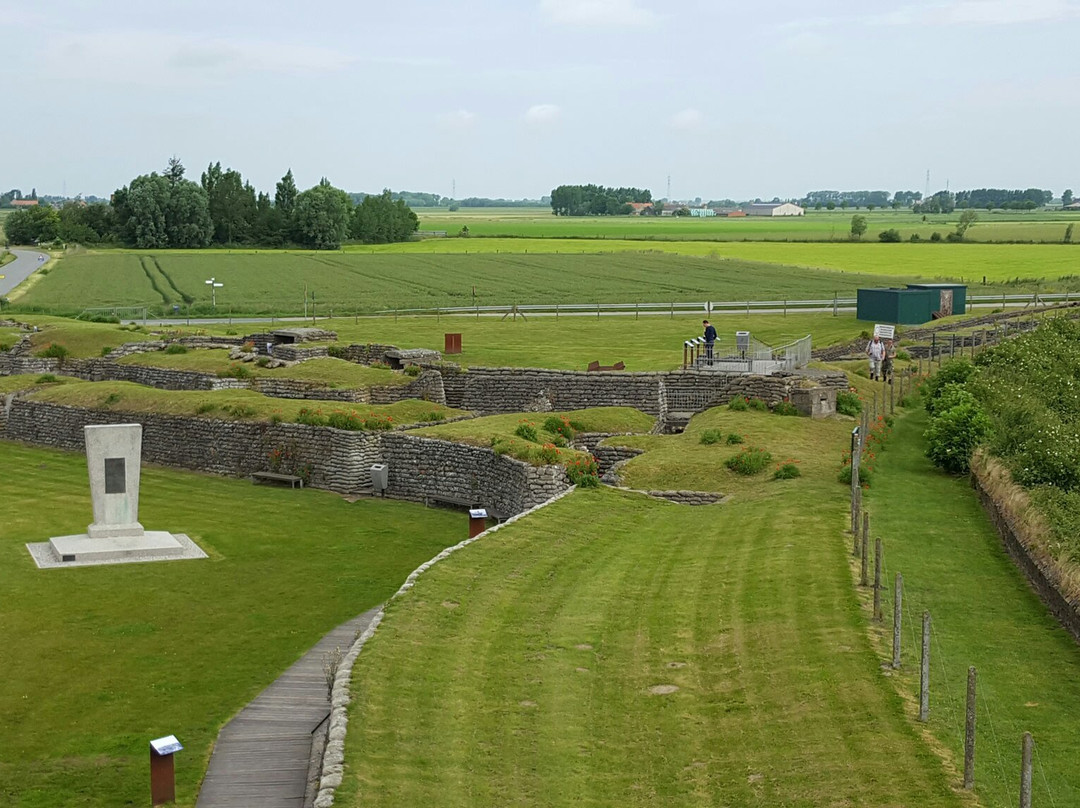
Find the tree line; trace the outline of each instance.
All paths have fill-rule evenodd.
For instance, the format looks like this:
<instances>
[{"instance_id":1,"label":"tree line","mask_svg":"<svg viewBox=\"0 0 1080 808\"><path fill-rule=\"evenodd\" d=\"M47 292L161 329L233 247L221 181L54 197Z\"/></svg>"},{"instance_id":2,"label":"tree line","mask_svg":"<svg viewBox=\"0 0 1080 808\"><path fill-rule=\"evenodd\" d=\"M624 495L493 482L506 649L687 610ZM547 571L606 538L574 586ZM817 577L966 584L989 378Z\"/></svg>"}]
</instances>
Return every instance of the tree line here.
<instances>
[{"instance_id":1,"label":"tree line","mask_svg":"<svg viewBox=\"0 0 1080 808\"><path fill-rule=\"evenodd\" d=\"M197 183L185 178L185 167L174 156L163 173L143 174L113 193L110 204L88 204L80 199L65 204L58 210L50 206L33 207L10 214L4 224L7 241L18 243L50 242L57 239L90 244L110 242L141 249L168 248L193 248L221 245L277 247L294 245L316 249L337 249L345 239L366 243L387 243L407 240L419 227L418 217L402 199L394 199L389 189L375 195L364 195L359 202L324 178L312 188L300 192L290 169L276 185L274 196L258 191L234 169L223 169L220 162L210 164Z\"/></svg>"},{"instance_id":2,"label":"tree line","mask_svg":"<svg viewBox=\"0 0 1080 808\"><path fill-rule=\"evenodd\" d=\"M992 188L960 191L956 193L955 205L959 208L976 208L1018 210L1032 210L1050 203L1054 197L1051 191L1033 188L1022 190L1012 190Z\"/></svg>"},{"instance_id":3,"label":"tree line","mask_svg":"<svg viewBox=\"0 0 1080 808\"><path fill-rule=\"evenodd\" d=\"M550 197L550 205L555 215L568 216L609 215L625 215L632 212L631 202L644 203L652 202L651 190L632 188L610 188L592 184L587 185L561 185L552 190Z\"/></svg>"}]
</instances>

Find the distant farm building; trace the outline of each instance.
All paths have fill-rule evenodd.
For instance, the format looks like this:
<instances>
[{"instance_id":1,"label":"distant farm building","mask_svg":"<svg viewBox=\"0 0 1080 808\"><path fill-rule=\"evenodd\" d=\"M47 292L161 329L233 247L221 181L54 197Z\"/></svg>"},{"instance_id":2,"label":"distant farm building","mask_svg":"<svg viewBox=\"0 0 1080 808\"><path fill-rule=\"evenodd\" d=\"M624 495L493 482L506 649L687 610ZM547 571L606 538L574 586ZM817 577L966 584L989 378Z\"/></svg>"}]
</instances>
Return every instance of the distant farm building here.
<instances>
[{"instance_id":1,"label":"distant farm building","mask_svg":"<svg viewBox=\"0 0 1080 808\"><path fill-rule=\"evenodd\" d=\"M15 199L10 203L13 207L24 208L38 206L40 200L34 199Z\"/></svg>"},{"instance_id":2,"label":"distant farm building","mask_svg":"<svg viewBox=\"0 0 1080 808\"><path fill-rule=\"evenodd\" d=\"M1080 201L1076 201L1068 205L1064 205L1062 209L1068 211L1080 211Z\"/></svg>"},{"instance_id":3,"label":"distant farm building","mask_svg":"<svg viewBox=\"0 0 1080 808\"><path fill-rule=\"evenodd\" d=\"M714 209L706 207L702 207L700 208L690 208L690 213L692 217L709 217L716 216L716 212Z\"/></svg>"},{"instance_id":4,"label":"distant farm building","mask_svg":"<svg viewBox=\"0 0 1080 808\"><path fill-rule=\"evenodd\" d=\"M747 212L740 210L734 210L727 213L727 217L732 218L747 217Z\"/></svg>"},{"instance_id":5,"label":"distant farm building","mask_svg":"<svg viewBox=\"0 0 1080 808\"><path fill-rule=\"evenodd\" d=\"M639 216L644 214L645 211L651 211L653 206L651 202L629 202L631 209L630 215L635 215Z\"/></svg>"},{"instance_id":6,"label":"distant farm building","mask_svg":"<svg viewBox=\"0 0 1080 808\"><path fill-rule=\"evenodd\" d=\"M750 216L769 216L773 217L784 216L801 216L805 214L805 209L792 203L755 203L745 207L746 214Z\"/></svg>"}]
</instances>

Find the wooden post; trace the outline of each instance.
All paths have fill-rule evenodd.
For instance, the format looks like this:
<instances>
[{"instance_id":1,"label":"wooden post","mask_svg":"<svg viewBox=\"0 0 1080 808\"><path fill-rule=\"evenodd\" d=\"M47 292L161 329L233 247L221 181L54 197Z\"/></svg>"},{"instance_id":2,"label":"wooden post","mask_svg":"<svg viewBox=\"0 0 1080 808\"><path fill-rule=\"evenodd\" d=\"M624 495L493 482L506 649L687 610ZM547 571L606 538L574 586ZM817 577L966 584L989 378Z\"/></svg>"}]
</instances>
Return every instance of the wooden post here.
<instances>
[{"instance_id":1,"label":"wooden post","mask_svg":"<svg viewBox=\"0 0 1080 808\"><path fill-rule=\"evenodd\" d=\"M928 721L929 711L929 685L930 663L930 641L931 617L929 611L924 611L922 618L922 634L920 680L920 700L918 720L922 722Z\"/></svg>"},{"instance_id":2,"label":"wooden post","mask_svg":"<svg viewBox=\"0 0 1080 808\"><path fill-rule=\"evenodd\" d=\"M901 638L902 616L902 604L903 582L902 573L897 572L894 578L893 624L893 648L892 669L899 669L901 666Z\"/></svg>"},{"instance_id":3,"label":"wooden post","mask_svg":"<svg viewBox=\"0 0 1080 808\"><path fill-rule=\"evenodd\" d=\"M895 404L894 387L895 373L891 378L888 386L889 392L889 414L895 414Z\"/></svg>"},{"instance_id":4,"label":"wooden post","mask_svg":"<svg viewBox=\"0 0 1080 808\"><path fill-rule=\"evenodd\" d=\"M975 666L970 666L968 670L965 729L964 758L963 787L967 790L973 789L974 781L974 773L976 718L976 681L977 675Z\"/></svg>"},{"instance_id":5,"label":"wooden post","mask_svg":"<svg viewBox=\"0 0 1080 808\"><path fill-rule=\"evenodd\" d=\"M864 535L861 547L861 558L860 585L864 587L869 585L868 567L869 555L869 543Z\"/></svg>"},{"instance_id":6,"label":"wooden post","mask_svg":"<svg viewBox=\"0 0 1080 808\"><path fill-rule=\"evenodd\" d=\"M881 582L883 561L882 556L882 541L879 536L875 541L874 583L873 590L873 621L880 622L883 618L881 604Z\"/></svg>"},{"instance_id":7,"label":"wooden post","mask_svg":"<svg viewBox=\"0 0 1080 808\"><path fill-rule=\"evenodd\" d=\"M1032 764L1033 738L1029 732L1024 732L1022 740L1022 764L1020 790L1020 808L1031 808Z\"/></svg>"}]
</instances>

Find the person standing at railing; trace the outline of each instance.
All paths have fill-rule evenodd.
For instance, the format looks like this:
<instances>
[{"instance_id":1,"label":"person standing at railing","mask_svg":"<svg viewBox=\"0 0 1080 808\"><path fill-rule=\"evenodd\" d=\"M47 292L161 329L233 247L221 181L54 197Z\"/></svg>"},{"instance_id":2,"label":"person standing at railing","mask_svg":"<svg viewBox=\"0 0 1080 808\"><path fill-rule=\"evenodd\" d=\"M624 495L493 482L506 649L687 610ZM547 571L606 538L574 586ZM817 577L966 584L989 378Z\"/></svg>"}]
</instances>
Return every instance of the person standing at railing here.
<instances>
[{"instance_id":1,"label":"person standing at railing","mask_svg":"<svg viewBox=\"0 0 1080 808\"><path fill-rule=\"evenodd\" d=\"M707 319L703 321L704 330L705 350L706 364L711 365L713 361L713 354L714 344L717 338L717 333L715 328Z\"/></svg>"}]
</instances>

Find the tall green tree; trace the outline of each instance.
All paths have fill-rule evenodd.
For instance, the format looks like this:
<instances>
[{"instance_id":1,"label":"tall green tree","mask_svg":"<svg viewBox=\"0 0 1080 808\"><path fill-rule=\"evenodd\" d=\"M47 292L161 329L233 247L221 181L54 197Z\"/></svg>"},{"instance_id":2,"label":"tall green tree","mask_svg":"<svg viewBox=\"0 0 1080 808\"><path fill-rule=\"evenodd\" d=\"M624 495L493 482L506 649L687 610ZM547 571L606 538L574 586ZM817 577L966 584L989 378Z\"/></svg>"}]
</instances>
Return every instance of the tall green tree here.
<instances>
[{"instance_id":1,"label":"tall green tree","mask_svg":"<svg viewBox=\"0 0 1080 808\"><path fill-rule=\"evenodd\" d=\"M141 249L203 247L209 244L212 231L207 194L200 185L190 181L151 173L135 178L129 185L117 190L112 197L118 235L124 243Z\"/></svg>"},{"instance_id":2,"label":"tall green tree","mask_svg":"<svg viewBox=\"0 0 1080 808\"><path fill-rule=\"evenodd\" d=\"M40 205L13 212L4 222L5 241L16 244L30 244L53 241L57 238L60 221L59 212L54 208L48 205Z\"/></svg>"},{"instance_id":3,"label":"tall green tree","mask_svg":"<svg viewBox=\"0 0 1080 808\"><path fill-rule=\"evenodd\" d=\"M867 220L865 216L856 213L851 220L850 232L852 238L858 240L864 235L867 229Z\"/></svg>"},{"instance_id":4,"label":"tall green tree","mask_svg":"<svg viewBox=\"0 0 1080 808\"><path fill-rule=\"evenodd\" d=\"M292 173L291 167L276 185L276 190L274 202L276 207L287 216L292 213L298 194L298 190Z\"/></svg>"},{"instance_id":5,"label":"tall green tree","mask_svg":"<svg viewBox=\"0 0 1080 808\"><path fill-rule=\"evenodd\" d=\"M294 233L298 242L313 249L337 249L348 234L351 202L347 193L331 185L327 179L323 178L318 185L297 195L293 212L293 223Z\"/></svg>"},{"instance_id":6,"label":"tall green tree","mask_svg":"<svg viewBox=\"0 0 1080 808\"><path fill-rule=\"evenodd\" d=\"M388 243L405 241L418 229L419 219L402 199L395 200L389 188L378 195L369 195L353 209L350 225L350 238L367 243Z\"/></svg>"},{"instance_id":7,"label":"tall green tree","mask_svg":"<svg viewBox=\"0 0 1080 808\"><path fill-rule=\"evenodd\" d=\"M247 242L250 238L256 212L256 197L254 189L249 183L245 183L240 173L232 169L222 171L220 162L208 166L208 170L201 175L201 186L207 195L210 215L213 229L213 242L220 244L230 244Z\"/></svg>"},{"instance_id":8,"label":"tall green tree","mask_svg":"<svg viewBox=\"0 0 1080 808\"><path fill-rule=\"evenodd\" d=\"M1063 205L1068 205L1073 203L1074 197L1072 189L1066 189L1062 194L1062 201Z\"/></svg>"}]
</instances>

